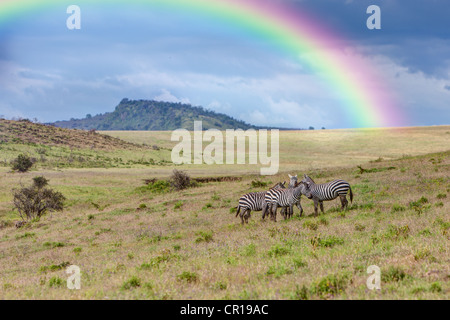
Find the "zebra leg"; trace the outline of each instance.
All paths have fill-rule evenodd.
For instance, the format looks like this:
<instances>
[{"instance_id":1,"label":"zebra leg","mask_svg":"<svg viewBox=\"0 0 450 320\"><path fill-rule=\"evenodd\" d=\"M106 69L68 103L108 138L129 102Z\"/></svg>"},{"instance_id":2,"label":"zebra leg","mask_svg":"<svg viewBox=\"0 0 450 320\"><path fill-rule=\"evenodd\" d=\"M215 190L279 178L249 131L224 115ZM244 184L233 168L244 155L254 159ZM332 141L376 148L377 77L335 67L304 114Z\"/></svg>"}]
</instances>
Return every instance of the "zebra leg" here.
<instances>
[{"instance_id":1,"label":"zebra leg","mask_svg":"<svg viewBox=\"0 0 450 320\"><path fill-rule=\"evenodd\" d=\"M319 201L320 207L322 214L324 214L323 201Z\"/></svg>"},{"instance_id":2,"label":"zebra leg","mask_svg":"<svg viewBox=\"0 0 450 320\"><path fill-rule=\"evenodd\" d=\"M244 209L240 212L240 216L239 214L241 220L241 224L244 224L244 215L247 210L248 209Z\"/></svg>"},{"instance_id":3,"label":"zebra leg","mask_svg":"<svg viewBox=\"0 0 450 320\"><path fill-rule=\"evenodd\" d=\"M314 199L314 213L316 218L318 215L318 209L319 201L316 199Z\"/></svg>"},{"instance_id":4,"label":"zebra leg","mask_svg":"<svg viewBox=\"0 0 450 320\"><path fill-rule=\"evenodd\" d=\"M272 215L273 215L272 217L274 222L276 222L276 219L278 204L276 203L272 205Z\"/></svg>"},{"instance_id":5,"label":"zebra leg","mask_svg":"<svg viewBox=\"0 0 450 320\"><path fill-rule=\"evenodd\" d=\"M299 216L301 217L303 213L303 210L300 202L300 201L296 203L298 204L296 204L300 211L300 215Z\"/></svg>"},{"instance_id":6,"label":"zebra leg","mask_svg":"<svg viewBox=\"0 0 450 320\"><path fill-rule=\"evenodd\" d=\"M263 206L262 211L262 220L264 220L266 215L266 213L268 206L266 202Z\"/></svg>"},{"instance_id":7,"label":"zebra leg","mask_svg":"<svg viewBox=\"0 0 450 320\"><path fill-rule=\"evenodd\" d=\"M247 209L244 216L245 220L245 221L248 225L248 220L251 216L251 210L249 209Z\"/></svg>"},{"instance_id":8,"label":"zebra leg","mask_svg":"<svg viewBox=\"0 0 450 320\"><path fill-rule=\"evenodd\" d=\"M285 221L287 217L287 212L286 208L287 209L286 207L282 207L280 211L281 216L284 218Z\"/></svg>"},{"instance_id":9,"label":"zebra leg","mask_svg":"<svg viewBox=\"0 0 450 320\"><path fill-rule=\"evenodd\" d=\"M348 202L346 198L346 195L340 195L341 205L341 210L347 209L348 207Z\"/></svg>"},{"instance_id":10,"label":"zebra leg","mask_svg":"<svg viewBox=\"0 0 450 320\"><path fill-rule=\"evenodd\" d=\"M292 203L289 207L289 218L292 218L293 214L293 205Z\"/></svg>"}]
</instances>

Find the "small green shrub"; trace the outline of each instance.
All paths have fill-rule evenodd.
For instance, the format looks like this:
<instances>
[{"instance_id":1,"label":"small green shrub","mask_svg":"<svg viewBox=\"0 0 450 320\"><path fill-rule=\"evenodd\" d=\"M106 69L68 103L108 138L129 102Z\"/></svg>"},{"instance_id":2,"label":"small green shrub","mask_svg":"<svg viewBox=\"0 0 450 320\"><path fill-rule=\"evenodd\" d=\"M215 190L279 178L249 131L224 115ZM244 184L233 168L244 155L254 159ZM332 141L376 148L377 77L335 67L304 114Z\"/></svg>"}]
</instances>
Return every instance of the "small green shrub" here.
<instances>
[{"instance_id":1,"label":"small green shrub","mask_svg":"<svg viewBox=\"0 0 450 320\"><path fill-rule=\"evenodd\" d=\"M28 156L23 154L20 154L19 156L12 161L11 162L11 166L12 170L17 171L22 173L26 172L32 167L33 163L32 159Z\"/></svg>"},{"instance_id":2,"label":"small green shrub","mask_svg":"<svg viewBox=\"0 0 450 320\"><path fill-rule=\"evenodd\" d=\"M60 242L47 242L49 241L43 243L44 248L45 247L54 248L60 247L63 247L67 244Z\"/></svg>"},{"instance_id":3,"label":"small green shrub","mask_svg":"<svg viewBox=\"0 0 450 320\"><path fill-rule=\"evenodd\" d=\"M430 287L430 291L433 292L442 292L442 287L440 283L438 282L433 282Z\"/></svg>"},{"instance_id":4,"label":"small green shrub","mask_svg":"<svg viewBox=\"0 0 450 320\"><path fill-rule=\"evenodd\" d=\"M332 247L337 244L343 244L344 242L345 241L341 238L333 236L330 236L322 238L319 236L315 236L310 240L311 244L314 248L319 246L322 247Z\"/></svg>"},{"instance_id":5,"label":"small green shrub","mask_svg":"<svg viewBox=\"0 0 450 320\"><path fill-rule=\"evenodd\" d=\"M64 281L62 281L64 280L56 276L51 278L50 278L49 282L49 286L52 287L60 287L62 286Z\"/></svg>"},{"instance_id":6,"label":"small green shrub","mask_svg":"<svg viewBox=\"0 0 450 320\"><path fill-rule=\"evenodd\" d=\"M315 282L311 289L312 294L317 294L321 298L328 298L330 295L333 296L343 293L345 291L348 281L347 276L331 274Z\"/></svg>"},{"instance_id":7,"label":"small green shrub","mask_svg":"<svg viewBox=\"0 0 450 320\"><path fill-rule=\"evenodd\" d=\"M261 188L266 187L268 186L268 182L264 182L260 180L252 180L251 183L251 187L254 188Z\"/></svg>"},{"instance_id":8,"label":"small green shrub","mask_svg":"<svg viewBox=\"0 0 450 320\"><path fill-rule=\"evenodd\" d=\"M179 200L181 201L177 201L174 206L174 209L178 209L182 207L183 205L183 201Z\"/></svg>"},{"instance_id":9,"label":"small green shrub","mask_svg":"<svg viewBox=\"0 0 450 320\"><path fill-rule=\"evenodd\" d=\"M303 227L308 229L313 230L313 231L318 229L318 224L315 222L310 221L306 221L303 223Z\"/></svg>"},{"instance_id":10,"label":"small green shrub","mask_svg":"<svg viewBox=\"0 0 450 320\"><path fill-rule=\"evenodd\" d=\"M198 280L198 276L195 272L191 272L185 271L184 272L176 276L179 281L184 281L188 283L196 282Z\"/></svg>"},{"instance_id":11,"label":"small green shrub","mask_svg":"<svg viewBox=\"0 0 450 320\"><path fill-rule=\"evenodd\" d=\"M141 281L138 277L134 276L124 282L121 287L124 290L128 290L133 288L140 287L141 285Z\"/></svg>"},{"instance_id":12,"label":"small green shrub","mask_svg":"<svg viewBox=\"0 0 450 320\"><path fill-rule=\"evenodd\" d=\"M290 249L279 245L278 244L273 246L272 246L270 250L267 253L269 257L274 257L274 258L288 254L290 251Z\"/></svg>"},{"instance_id":13,"label":"small green shrub","mask_svg":"<svg viewBox=\"0 0 450 320\"><path fill-rule=\"evenodd\" d=\"M402 238L404 239L408 237L409 235L410 229L408 225L400 226L393 225L389 225L389 226L385 234L383 235L387 238L396 239Z\"/></svg>"},{"instance_id":14,"label":"small green shrub","mask_svg":"<svg viewBox=\"0 0 450 320\"><path fill-rule=\"evenodd\" d=\"M394 204L391 209L391 213L400 212L405 211L407 209L403 206L398 204Z\"/></svg>"},{"instance_id":15,"label":"small green shrub","mask_svg":"<svg viewBox=\"0 0 450 320\"><path fill-rule=\"evenodd\" d=\"M252 256L256 254L256 248L255 244L252 243L244 247L240 250L240 254L243 256Z\"/></svg>"},{"instance_id":16,"label":"small green shrub","mask_svg":"<svg viewBox=\"0 0 450 320\"><path fill-rule=\"evenodd\" d=\"M300 300L308 300L309 298L310 293L307 287L304 284L300 289L298 285L296 285L296 289L293 296L293 299Z\"/></svg>"},{"instance_id":17,"label":"small green shrub","mask_svg":"<svg viewBox=\"0 0 450 320\"><path fill-rule=\"evenodd\" d=\"M211 231L208 232L204 231L200 231L195 234L199 236L195 241L195 243L206 242L214 241L213 240L213 232Z\"/></svg>"},{"instance_id":18,"label":"small green shrub","mask_svg":"<svg viewBox=\"0 0 450 320\"><path fill-rule=\"evenodd\" d=\"M381 280L384 282L398 282L403 280L408 276L404 270L402 268L398 267L390 266L388 269L381 272Z\"/></svg>"}]
</instances>

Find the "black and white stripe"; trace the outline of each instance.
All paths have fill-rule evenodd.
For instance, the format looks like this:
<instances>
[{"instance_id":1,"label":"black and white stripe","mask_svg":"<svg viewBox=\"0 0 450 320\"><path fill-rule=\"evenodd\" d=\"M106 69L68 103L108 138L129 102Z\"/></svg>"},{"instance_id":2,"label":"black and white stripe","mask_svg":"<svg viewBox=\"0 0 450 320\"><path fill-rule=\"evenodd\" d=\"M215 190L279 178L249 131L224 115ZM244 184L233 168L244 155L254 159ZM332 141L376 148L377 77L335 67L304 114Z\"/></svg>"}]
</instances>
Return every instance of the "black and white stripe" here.
<instances>
[{"instance_id":1,"label":"black and white stripe","mask_svg":"<svg viewBox=\"0 0 450 320\"><path fill-rule=\"evenodd\" d=\"M272 221L273 219L274 221L274 216L272 214L273 195L274 191L273 190L269 190L266 195L265 199L266 201L266 205L263 209L262 218L264 221L265 216L269 214L270 213ZM289 174L288 176L289 176L290 181L288 187L289 188L294 188L297 184L298 178L297 180L297 175L293 176ZM291 217L293 213L292 211L288 211L288 207L282 207L281 213L284 218ZM303 211L299 200L296 204L297 206L300 210L300 216L302 215Z\"/></svg>"},{"instance_id":2,"label":"black and white stripe","mask_svg":"<svg viewBox=\"0 0 450 320\"><path fill-rule=\"evenodd\" d=\"M300 204L301 195L306 193L306 187L304 182L297 183L293 188L273 190L271 204L272 202L272 217L275 222L276 220L277 207L287 207L289 212L284 215L285 219L291 216L293 211L293 205L297 203L297 205L301 211L300 216L303 211Z\"/></svg>"},{"instance_id":3,"label":"black and white stripe","mask_svg":"<svg viewBox=\"0 0 450 320\"><path fill-rule=\"evenodd\" d=\"M266 196L267 192L281 188L284 188L284 183L278 183L268 191L254 192L243 195L239 200L239 203L237 209L236 217L240 215L242 225L244 222L244 218L248 224L248 219L251 211L260 211L266 208Z\"/></svg>"},{"instance_id":4,"label":"black and white stripe","mask_svg":"<svg viewBox=\"0 0 450 320\"><path fill-rule=\"evenodd\" d=\"M352 203L353 197L352 189L350 185L347 181L340 179L335 180L324 184L317 184L310 177L305 174L302 182L304 182L306 186L306 196L314 201L315 211L316 217L318 213L318 206L319 204L323 214L324 212L323 205L323 201L328 201L336 199L339 195L341 201L342 209L348 207L348 202L346 198L347 194L351 195L350 196L350 200Z\"/></svg>"}]
</instances>

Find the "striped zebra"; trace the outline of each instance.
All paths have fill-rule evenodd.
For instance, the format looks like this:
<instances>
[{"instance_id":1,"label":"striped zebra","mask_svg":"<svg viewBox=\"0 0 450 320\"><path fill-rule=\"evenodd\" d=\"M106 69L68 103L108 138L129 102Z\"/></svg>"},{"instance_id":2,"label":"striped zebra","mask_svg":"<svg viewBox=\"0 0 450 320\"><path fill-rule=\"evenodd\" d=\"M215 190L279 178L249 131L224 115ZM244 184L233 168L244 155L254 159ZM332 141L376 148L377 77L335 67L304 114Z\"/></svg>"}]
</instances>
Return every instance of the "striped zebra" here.
<instances>
[{"instance_id":1,"label":"striped zebra","mask_svg":"<svg viewBox=\"0 0 450 320\"><path fill-rule=\"evenodd\" d=\"M242 222L240 223L244 224L244 219L247 224L250 216L251 211L260 211L264 209L266 204L265 198L267 191L262 191L260 192L252 192L244 195L239 199L239 203L237 207L236 218L239 214ZM285 182L281 183L278 183L272 187L269 191L275 189L285 188Z\"/></svg>"},{"instance_id":2,"label":"striped zebra","mask_svg":"<svg viewBox=\"0 0 450 320\"><path fill-rule=\"evenodd\" d=\"M274 221L276 221L277 207L288 207L288 212L290 212L283 217L286 219L288 215L292 215L293 209L293 205L296 204L298 205L301 212L303 211L300 204L301 195L304 194L306 195L306 186L304 182L298 182L293 188L274 190L272 197L272 217Z\"/></svg>"},{"instance_id":3,"label":"striped zebra","mask_svg":"<svg viewBox=\"0 0 450 320\"><path fill-rule=\"evenodd\" d=\"M273 195L274 189L273 191L272 189L267 191L265 198L266 204L263 208L262 216L262 220L264 220L266 215L270 214L273 221L273 217L271 212ZM290 180L288 187L288 188L292 188L296 185L297 181L297 175L294 176L288 175ZM287 211L287 207L283 207L281 213L285 218L288 214ZM301 215L303 211L301 207L300 202L298 202L297 205L301 211ZM291 217L292 213L289 213L290 215Z\"/></svg>"},{"instance_id":4,"label":"striped zebra","mask_svg":"<svg viewBox=\"0 0 450 320\"><path fill-rule=\"evenodd\" d=\"M309 199L313 199L314 203L315 216L319 215L318 214L318 205L320 205L320 208L323 214L324 212L323 205L323 201L328 201L336 199L339 195L341 203L341 210L342 210L348 207L348 202L346 196L349 192L351 203L353 199L353 195L351 187L349 183L341 179L336 180L323 184L317 184L310 177L305 174L303 181L306 185L306 195Z\"/></svg>"}]
</instances>

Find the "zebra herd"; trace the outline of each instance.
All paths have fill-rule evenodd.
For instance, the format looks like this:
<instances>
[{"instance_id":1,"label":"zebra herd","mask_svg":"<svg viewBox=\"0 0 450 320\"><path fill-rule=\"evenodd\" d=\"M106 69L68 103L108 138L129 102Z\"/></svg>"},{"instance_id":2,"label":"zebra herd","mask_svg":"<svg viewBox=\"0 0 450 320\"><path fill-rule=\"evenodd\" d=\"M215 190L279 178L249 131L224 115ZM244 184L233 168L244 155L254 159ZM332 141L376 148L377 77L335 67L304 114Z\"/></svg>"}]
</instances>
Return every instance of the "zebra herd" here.
<instances>
[{"instance_id":1,"label":"zebra herd","mask_svg":"<svg viewBox=\"0 0 450 320\"><path fill-rule=\"evenodd\" d=\"M349 183L341 179L322 184L316 184L313 179L305 174L303 179L299 182L296 175L294 176L289 175L290 182L286 189L286 182L278 183L268 190L259 192L248 193L242 196L239 200L236 216L240 216L242 224L247 223L250 216L251 211L262 211L262 219L270 215L270 219L276 222L277 209L281 206L281 214L285 220L293 216L293 206L295 205L300 209L300 218L303 213L300 201L302 194L314 201L314 206L315 216L318 215L318 206L324 214L323 201L328 201L336 199L339 195L342 210L348 207L347 194L349 194L351 203L353 200L353 194Z\"/></svg>"}]
</instances>

